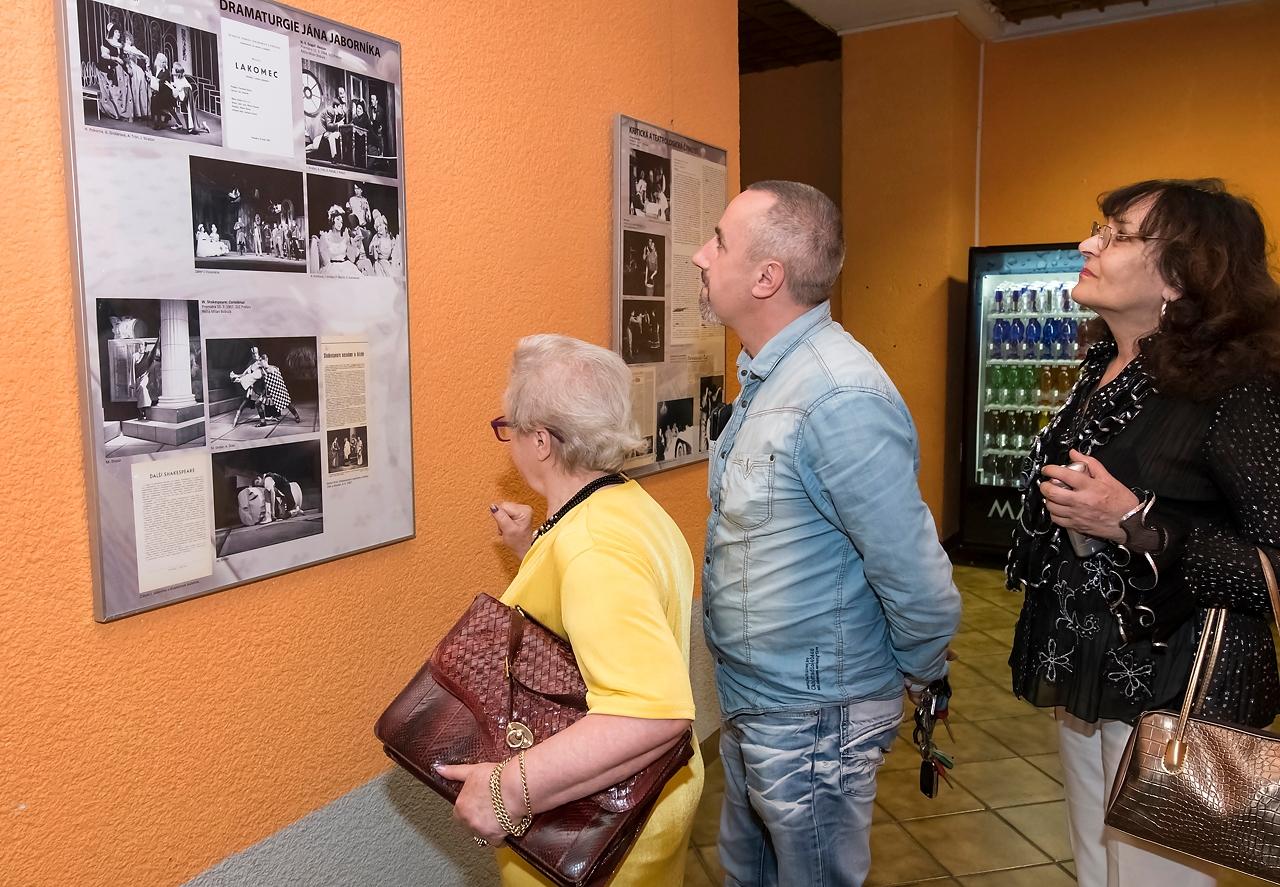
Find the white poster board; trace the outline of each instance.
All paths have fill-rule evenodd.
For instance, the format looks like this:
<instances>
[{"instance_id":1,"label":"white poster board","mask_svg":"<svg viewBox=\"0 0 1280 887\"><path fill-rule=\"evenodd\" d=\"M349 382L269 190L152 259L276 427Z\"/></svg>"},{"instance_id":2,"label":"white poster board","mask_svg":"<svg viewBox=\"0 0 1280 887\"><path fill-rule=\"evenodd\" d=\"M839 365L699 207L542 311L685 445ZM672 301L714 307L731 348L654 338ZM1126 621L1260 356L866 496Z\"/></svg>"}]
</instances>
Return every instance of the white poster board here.
<instances>
[{"instance_id":1,"label":"white poster board","mask_svg":"<svg viewBox=\"0 0 1280 887\"><path fill-rule=\"evenodd\" d=\"M403 539L414 535L400 44L272 2L218 0L60 0L66 146L82 384L96 617L103 622Z\"/></svg>"},{"instance_id":2,"label":"white poster board","mask_svg":"<svg viewBox=\"0 0 1280 887\"><path fill-rule=\"evenodd\" d=\"M638 476L703 460L707 457L707 428L710 411L725 400L725 336L723 326L703 322L698 306L703 282L691 258L711 237L727 202L727 151L621 114L616 125L614 282L614 348L631 367L634 419L646 444L625 464L630 475Z\"/></svg>"}]
</instances>

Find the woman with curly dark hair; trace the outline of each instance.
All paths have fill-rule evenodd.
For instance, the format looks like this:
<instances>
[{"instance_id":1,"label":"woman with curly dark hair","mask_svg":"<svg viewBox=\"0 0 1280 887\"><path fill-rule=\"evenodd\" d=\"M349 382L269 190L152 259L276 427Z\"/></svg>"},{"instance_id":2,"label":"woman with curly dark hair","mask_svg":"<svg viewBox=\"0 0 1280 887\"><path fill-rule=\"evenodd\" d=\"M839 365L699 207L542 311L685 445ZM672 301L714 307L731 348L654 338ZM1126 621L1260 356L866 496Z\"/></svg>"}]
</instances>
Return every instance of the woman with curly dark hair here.
<instances>
[{"instance_id":1,"label":"woman with curly dark hair","mask_svg":"<svg viewBox=\"0 0 1280 887\"><path fill-rule=\"evenodd\" d=\"M1280 569L1280 380L1280 288L1270 274L1265 229L1254 205L1226 191L1219 179L1143 181L1105 194L1099 204L1105 219L1079 247L1086 261L1073 295L1078 303L1096 312L1095 341L1082 364L1080 378L1060 411L1037 438L1022 473L1023 507L1007 569L1009 588L1026 592L1010 659L1015 694L1039 706L1055 707L1077 879L1084 887L1196 887L1216 882L1191 859L1128 838L1104 827L1104 805L1134 723L1144 710L1177 706L1184 695L1206 609L1224 606L1230 614L1204 710L1209 717L1264 726L1280 711L1280 685L1270 627L1270 603L1255 546L1261 546Z\"/></svg>"}]
</instances>

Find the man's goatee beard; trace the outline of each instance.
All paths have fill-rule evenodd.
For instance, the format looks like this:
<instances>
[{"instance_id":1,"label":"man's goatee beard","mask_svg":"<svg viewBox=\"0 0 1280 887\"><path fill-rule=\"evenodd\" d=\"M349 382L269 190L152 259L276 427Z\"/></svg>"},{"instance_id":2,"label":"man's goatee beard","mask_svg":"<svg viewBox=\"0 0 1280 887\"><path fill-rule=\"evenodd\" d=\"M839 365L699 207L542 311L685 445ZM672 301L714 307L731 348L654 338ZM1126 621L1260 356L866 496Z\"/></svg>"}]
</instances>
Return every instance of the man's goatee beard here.
<instances>
[{"instance_id":1,"label":"man's goatee beard","mask_svg":"<svg viewBox=\"0 0 1280 887\"><path fill-rule=\"evenodd\" d=\"M708 293L708 289L704 286L700 294L698 306L701 319L705 324L723 325L723 323L717 315L711 305Z\"/></svg>"}]
</instances>

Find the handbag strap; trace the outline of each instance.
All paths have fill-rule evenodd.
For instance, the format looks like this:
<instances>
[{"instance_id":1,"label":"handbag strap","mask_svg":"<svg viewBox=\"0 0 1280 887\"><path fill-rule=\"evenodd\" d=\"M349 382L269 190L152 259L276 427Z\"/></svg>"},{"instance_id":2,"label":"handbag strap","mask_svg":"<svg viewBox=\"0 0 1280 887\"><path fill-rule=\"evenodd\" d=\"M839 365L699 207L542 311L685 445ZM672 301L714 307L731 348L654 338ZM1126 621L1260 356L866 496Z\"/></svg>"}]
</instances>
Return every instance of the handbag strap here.
<instances>
[{"instance_id":1,"label":"handbag strap","mask_svg":"<svg viewBox=\"0 0 1280 887\"><path fill-rule=\"evenodd\" d=\"M1225 630L1227 612L1226 608L1213 608L1208 612L1184 698L1174 736L1167 742L1163 757L1166 770L1178 771L1185 756L1185 732L1192 713L1201 709L1209 687ZM1272 564L1262 548L1258 547L1256 551L1268 591L1273 618L1280 630L1280 591Z\"/></svg>"},{"instance_id":2,"label":"handbag strap","mask_svg":"<svg viewBox=\"0 0 1280 887\"><path fill-rule=\"evenodd\" d=\"M1260 546L1257 551L1262 567L1269 594L1273 616L1279 631L1280 629L1280 586L1278 586L1275 572L1268 556L1264 552Z\"/></svg>"}]
</instances>

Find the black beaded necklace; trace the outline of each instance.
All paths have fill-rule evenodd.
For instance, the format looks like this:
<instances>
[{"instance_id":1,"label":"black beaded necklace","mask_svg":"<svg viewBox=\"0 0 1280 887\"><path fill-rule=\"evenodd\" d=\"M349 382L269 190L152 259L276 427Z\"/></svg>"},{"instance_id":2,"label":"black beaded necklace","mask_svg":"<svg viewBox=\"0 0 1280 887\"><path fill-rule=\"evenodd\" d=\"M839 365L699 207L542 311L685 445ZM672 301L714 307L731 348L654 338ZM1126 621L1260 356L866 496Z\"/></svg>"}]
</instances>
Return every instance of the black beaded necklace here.
<instances>
[{"instance_id":1,"label":"black beaded necklace","mask_svg":"<svg viewBox=\"0 0 1280 887\"><path fill-rule=\"evenodd\" d=\"M596 491L607 486L624 483L628 480L622 473L616 472L596 479L590 482L583 487L552 515L545 520L535 531L532 538L534 542L541 536L548 532L570 511L585 500Z\"/></svg>"}]
</instances>

